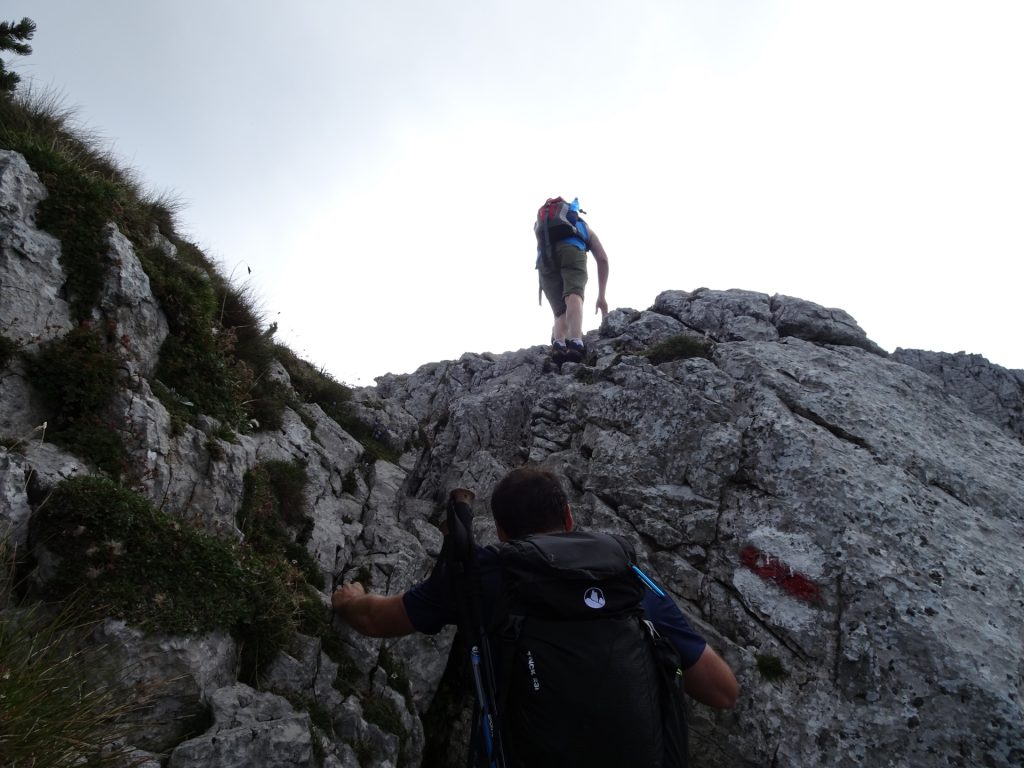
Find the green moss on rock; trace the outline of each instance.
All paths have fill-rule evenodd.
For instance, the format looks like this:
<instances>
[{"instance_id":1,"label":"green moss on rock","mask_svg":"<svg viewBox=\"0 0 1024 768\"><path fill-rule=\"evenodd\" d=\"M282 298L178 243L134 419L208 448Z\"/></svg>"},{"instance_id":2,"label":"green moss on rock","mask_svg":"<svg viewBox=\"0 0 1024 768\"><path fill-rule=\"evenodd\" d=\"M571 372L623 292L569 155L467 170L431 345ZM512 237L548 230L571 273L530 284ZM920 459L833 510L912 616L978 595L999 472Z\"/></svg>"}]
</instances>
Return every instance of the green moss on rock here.
<instances>
[{"instance_id":1,"label":"green moss on rock","mask_svg":"<svg viewBox=\"0 0 1024 768\"><path fill-rule=\"evenodd\" d=\"M294 634L296 603L287 585L296 578L285 562L261 556L250 548L205 534L155 508L140 495L103 477L85 476L62 481L35 513L32 530L32 542L57 556L57 566L45 586L48 598L62 599L82 588L82 598L104 613L151 632L175 634L201 633L219 629L230 631L243 645L243 655L255 669L275 654Z\"/></svg>"},{"instance_id":2,"label":"green moss on rock","mask_svg":"<svg viewBox=\"0 0 1024 768\"><path fill-rule=\"evenodd\" d=\"M109 351L101 335L88 327L80 326L69 331L65 336L45 344L34 354L25 356L28 379L40 394L49 410L47 438L111 475L118 478L128 470L128 456L120 430L107 411L118 386L121 359Z\"/></svg>"}]
</instances>

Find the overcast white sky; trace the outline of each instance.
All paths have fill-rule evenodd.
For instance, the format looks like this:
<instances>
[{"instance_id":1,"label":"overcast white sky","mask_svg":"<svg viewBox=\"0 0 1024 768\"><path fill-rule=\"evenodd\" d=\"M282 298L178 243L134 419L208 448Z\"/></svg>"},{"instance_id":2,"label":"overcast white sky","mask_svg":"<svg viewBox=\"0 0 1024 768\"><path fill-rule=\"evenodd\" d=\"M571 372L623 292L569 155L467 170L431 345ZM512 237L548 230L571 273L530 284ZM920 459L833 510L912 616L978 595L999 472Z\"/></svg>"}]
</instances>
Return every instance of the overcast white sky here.
<instances>
[{"instance_id":1,"label":"overcast white sky","mask_svg":"<svg viewBox=\"0 0 1024 768\"><path fill-rule=\"evenodd\" d=\"M154 192L172 191L184 200L183 229L238 284L250 287L290 348L352 385L470 352L504 352L547 342L551 312L538 304L532 223L537 206L549 195L578 196L610 257L609 306L645 309L662 290L705 287L787 294L848 311L880 346L974 352L1008 368L1024 369L1020 292L1024 270L1024 1L919 1L565 0L561 2L466 0L175 0L11 0L4 19L34 18L38 25L32 56L6 61L34 86L59 92ZM586 302L586 330L597 328L592 290Z\"/></svg>"}]
</instances>

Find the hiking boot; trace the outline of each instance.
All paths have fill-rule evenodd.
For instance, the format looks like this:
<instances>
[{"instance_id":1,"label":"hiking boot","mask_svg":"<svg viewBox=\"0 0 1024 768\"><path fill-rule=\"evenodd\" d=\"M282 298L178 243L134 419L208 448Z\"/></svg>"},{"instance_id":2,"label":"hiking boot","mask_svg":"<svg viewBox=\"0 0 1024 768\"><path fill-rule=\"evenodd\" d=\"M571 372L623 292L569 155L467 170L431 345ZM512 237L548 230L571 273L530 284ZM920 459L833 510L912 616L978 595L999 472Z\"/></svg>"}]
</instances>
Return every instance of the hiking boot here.
<instances>
[{"instance_id":1,"label":"hiking boot","mask_svg":"<svg viewBox=\"0 0 1024 768\"><path fill-rule=\"evenodd\" d=\"M581 362L584 358L586 354L585 346L582 342L578 342L570 339L566 341L566 361L571 362Z\"/></svg>"},{"instance_id":2,"label":"hiking boot","mask_svg":"<svg viewBox=\"0 0 1024 768\"><path fill-rule=\"evenodd\" d=\"M568 359L568 351L566 343L552 340L551 349L551 361L559 365Z\"/></svg>"}]
</instances>

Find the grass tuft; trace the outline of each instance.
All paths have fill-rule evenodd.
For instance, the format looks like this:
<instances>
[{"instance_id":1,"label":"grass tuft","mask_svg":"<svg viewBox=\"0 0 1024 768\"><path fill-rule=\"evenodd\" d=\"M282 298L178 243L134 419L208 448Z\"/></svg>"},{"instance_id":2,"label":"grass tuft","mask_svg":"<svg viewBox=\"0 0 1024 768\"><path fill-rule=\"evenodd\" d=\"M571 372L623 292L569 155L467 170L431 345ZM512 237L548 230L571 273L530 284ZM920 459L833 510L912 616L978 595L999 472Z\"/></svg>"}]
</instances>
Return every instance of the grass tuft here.
<instances>
[{"instance_id":1,"label":"grass tuft","mask_svg":"<svg viewBox=\"0 0 1024 768\"><path fill-rule=\"evenodd\" d=\"M127 704L116 685L124 670L109 669L103 647L87 642L97 622L76 594L56 605L24 604L15 596L14 559L5 545L0 544L0 679L0 765L13 766L124 766L128 749L113 746L131 727L122 719L145 704ZM98 682L97 670L106 671L109 682Z\"/></svg>"},{"instance_id":2,"label":"grass tuft","mask_svg":"<svg viewBox=\"0 0 1024 768\"><path fill-rule=\"evenodd\" d=\"M760 674L765 680L774 682L783 680L789 677L789 673L785 668L782 662L777 656L757 654L755 657Z\"/></svg>"},{"instance_id":3,"label":"grass tuft","mask_svg":"<svg viewBox=\"0 0 1024 768\"><path fill-rule=\"evenodd\" d=\"M710 358L712 345L709 341L684 334L678 334L662 341L652 346L644 353L654 365L676 360L697 357Z\"/></svg>"}]
</instances>

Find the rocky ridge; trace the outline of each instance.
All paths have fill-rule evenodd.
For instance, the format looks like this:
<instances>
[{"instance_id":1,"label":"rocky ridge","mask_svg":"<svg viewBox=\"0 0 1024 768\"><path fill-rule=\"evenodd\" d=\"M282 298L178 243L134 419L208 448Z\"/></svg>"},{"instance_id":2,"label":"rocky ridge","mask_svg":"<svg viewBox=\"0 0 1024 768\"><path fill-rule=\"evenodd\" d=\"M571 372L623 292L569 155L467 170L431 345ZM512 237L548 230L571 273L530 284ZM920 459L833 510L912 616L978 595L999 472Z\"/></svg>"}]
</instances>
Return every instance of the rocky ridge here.
<instances>
[{"instance_id":1,"label":"rocky ridge","mask_svg":"<svg viewBox=\"0 0 1024 768\"><path fill-rule=\"evenodd\" d=\"M541 347L439 362L355 392L357 415L399 459L367 463L367 449L313 404L286 412L281 429L220 440L210 420L176 431L150 380L167 326L131 242L108 227L110 272L96 316L123 332L121 386L111 410L128 436L142 494L167 513L236 538L245 473L266 460L301 461L309 477L310 552L330 583L359 576L377 591L398 592L425 575L441 545L437 511L452 486L477 490L477 538L492 541L485 500L491 487L508 469L532 460L563 473L579 525L621 533L635 540L645 567L665 586L736 671L743 689L737 710L723 713L692 705L692 760L696 766L1017 766L1024 760L1024 581L1024 444L1024 372L1001 369L976 356L878 349L847 313L799 299L737 290L665 291L648 310L618 309L588 338L588 361L551 371ZM111 619L99 638L145 681L174 680L155 704L161 715L132 738L139 758L176 767L418 765L447 735L425 727L445 665L450 634L385 641L363 639L335 621L346 659L367 682L359 694L335 687L339 663L317 638L299 636L250 686L237 680L237 644L226 634L151 636ZM28 349L65 334L74 326L62 289L59 241L35 227L34 209L47 192L20 155L0 152L0 326ZM93 472L86 460L58 449L38 434L48 415L16 357L0 373L0 436L18 439L18 450L0 447L0 525L23 546L36 500L65 478ZM399 721L386 723L368 713L374 700L387 700ZM203 716L210 722L185 740L178 722ZM172 252L174 247L155 232L153 241Z\"/></svg>"}]
</instances>

